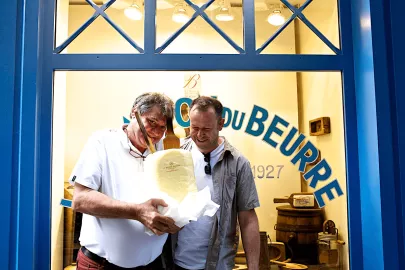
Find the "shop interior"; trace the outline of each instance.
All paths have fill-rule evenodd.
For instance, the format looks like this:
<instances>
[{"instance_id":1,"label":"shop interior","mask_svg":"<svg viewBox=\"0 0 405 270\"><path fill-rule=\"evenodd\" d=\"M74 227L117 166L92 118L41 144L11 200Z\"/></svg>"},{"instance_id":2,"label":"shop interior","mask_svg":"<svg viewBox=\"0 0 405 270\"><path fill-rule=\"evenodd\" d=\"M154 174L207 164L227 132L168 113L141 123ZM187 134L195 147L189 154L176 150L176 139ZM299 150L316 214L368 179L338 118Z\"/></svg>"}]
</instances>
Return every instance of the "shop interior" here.
<instances>
[{"instance_id":1,"label":"shop interior","mask_svg":"<svg viewBox=\"0 0 405 270\"><path fill-rule=\"evenodd\" d=\"M261 205L256 211L258 216L262 242L267 244L266 253L269 269L289 269L274 262L288 262L304 264L311 269L349 269L344 122L343 123L342 80L340 72L262 72L195 71L56 71L54 76L52 188L52 221L51 266L52 270L75 269L75 257L80 246L78 240L80 230L81 214L60 205L61 198L71 199L74 189L68 182L72 170L88 137L97 130L120 127L128 117L134 98L143 92L155 91L167 94L175 102L181 98L192 98L198 95L216 96L227 109L225 115L225 126L220 135L224 136L249 159L255 179ZM60 53L140 53L102 17L99 17ZM160 53L237 54L236 50L202 18L198 18ZM335 54L306 24L298 19L294 19L261 53L268 54ZM144 47L144 14L143 1L117 0L105 13L137 45ZM160 47L193 15L193 10L184 1L170 0L157 0L156 23L156 48ZM243 17L241 0L217 0L205 11L209 18L238 46L243 48ZM278 0L255 0L256 45L259 49L282 25L291 15L291 11ZM56 48L60 45L93 15L94 9L84 0L57 0ZM337 0L314 0L302 13L334 46L339 47ZM305 136L304 142L296 149L295 153L310 141L319 151L318 159L303 172L299 171L299 163L294 164L290 161L294 155L286 156L280 150L280 145L294 127ZM322 197L326 205L321 208L316 207L301 209L290 206L285 199L296 193L313 193L329 183L335 178L344 194L329 200L325 193ZM314 190L302 176L321 159L325 159L332 170L330 179L324 182L320 181ZM271 138L279 144L276 148L264 139L266 131L275 116L284 119L288 124L281 136L273 134ZM241 242L235 260L235 269L247 269ZM174 129L177 136L183 139L187 134L187 128L174 121ZM291 5L298 7L306 1L290 0ZM260 125L259 120L249 126L250 119L263 119ZM102 0L93 2L100 6L107 1Z\"/></svg>"}]
</instances>

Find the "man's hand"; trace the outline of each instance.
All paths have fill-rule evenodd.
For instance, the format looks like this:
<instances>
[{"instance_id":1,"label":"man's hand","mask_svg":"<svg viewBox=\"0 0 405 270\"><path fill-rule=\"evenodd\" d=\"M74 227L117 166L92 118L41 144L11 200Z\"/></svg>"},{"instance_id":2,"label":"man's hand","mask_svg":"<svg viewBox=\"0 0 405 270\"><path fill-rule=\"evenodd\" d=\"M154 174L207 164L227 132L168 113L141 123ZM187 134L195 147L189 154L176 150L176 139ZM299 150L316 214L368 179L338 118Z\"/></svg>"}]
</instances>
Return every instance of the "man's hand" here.
<instances>
[{"instance_id":1,"label":"man's hand","mask_svg":"<svg viewBox=\"0 0 405 270\"><path fill-rule=\"evenodd\" d=\"M162 199L153 199L141 204L136 204L115 200L97 191L76 183L75 182L75 187L72 206L75 211L91 215L102 218L119 218L137 220L139 221L157 235L161 235L165 233L177 233L180 229L174 224L174 220L168 217L161 215L157 210L159 205L166 207L167 205Z\"/></svg>"},{"instance_id":2,"label":"man's hand","mask_svg":"<svg viewBox=\"0 0 405 270\"><path fill-rule=\"evenodd\" d=\"M166 217L160 214L157 209L159 205L166 207L167 205L163 200L159 199L151 199L143 203L138 205L137 217L136 219L140 221L143 225L150 229L155 235L161 235L165 233L170 233L174 234L181 229L175 225L175 221L169 217Z\"/></svg>"}]
</instances>

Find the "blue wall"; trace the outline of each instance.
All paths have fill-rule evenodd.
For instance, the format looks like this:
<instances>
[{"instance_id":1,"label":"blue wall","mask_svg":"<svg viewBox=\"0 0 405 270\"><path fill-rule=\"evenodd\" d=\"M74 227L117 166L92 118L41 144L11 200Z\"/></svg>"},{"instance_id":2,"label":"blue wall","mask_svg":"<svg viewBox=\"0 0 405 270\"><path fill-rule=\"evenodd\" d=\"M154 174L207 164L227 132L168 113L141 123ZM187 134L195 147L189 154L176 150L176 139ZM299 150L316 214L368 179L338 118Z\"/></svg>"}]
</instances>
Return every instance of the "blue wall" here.
<instances>
[{"instance_id":1,"label":"blue wall","mask_svg":"<svg viewBox=\"0 0 405 270\"><path fill-rule=\"evenodd\" d=\"M400 76L396 76L392 73L393 67L390 15L390 4L399 3L399 1L369 0L352 1L354 59L358 130L359 162L361 193L363 248L363 269L399 269L403 258L402 220L401 215L401 193L399 187L399 164L397 117L396 104L399 100L395 96L396 92L395 85ZM396 28L403 24L399 21ZM399 6L397 11L402 10Z\"/></svg>"}]
</instances>

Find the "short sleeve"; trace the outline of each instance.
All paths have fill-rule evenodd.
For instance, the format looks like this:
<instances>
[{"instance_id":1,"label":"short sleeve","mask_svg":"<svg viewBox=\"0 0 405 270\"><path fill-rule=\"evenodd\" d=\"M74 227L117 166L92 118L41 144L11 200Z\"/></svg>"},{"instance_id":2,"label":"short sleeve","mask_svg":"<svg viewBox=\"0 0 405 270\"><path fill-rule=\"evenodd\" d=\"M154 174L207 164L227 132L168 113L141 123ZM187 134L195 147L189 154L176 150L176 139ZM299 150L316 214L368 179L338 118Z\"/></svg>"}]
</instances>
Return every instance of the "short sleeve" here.
<instances>
[{"instance_id":1,"label":"short sleeve","mask_svg":"<svg viewBox=\"0 0 405 270\"><path fill-rule=\"evenodd\" d=\"M254 180L253 174L251 169L249 161L245 160L245 161L237 175L238 179L237 180L236 192L237 200L237 211L245 211L250 210L256 208L260 206L259 200L256 187Z\"/></svg>"},{"instance_id":2,"label":"short sleeve","mask_svg":"<svg viewBox=\"0 0 405 270\"><path fill-rule=\"evenodd\" d=\"M73 170L69 179L70 184L78 183L82 185L95 190L99 189L101 185L102 175L102 164L104 148L99 136L95 134L90 137L85 145Z\"/></svg>"}]
</instances>

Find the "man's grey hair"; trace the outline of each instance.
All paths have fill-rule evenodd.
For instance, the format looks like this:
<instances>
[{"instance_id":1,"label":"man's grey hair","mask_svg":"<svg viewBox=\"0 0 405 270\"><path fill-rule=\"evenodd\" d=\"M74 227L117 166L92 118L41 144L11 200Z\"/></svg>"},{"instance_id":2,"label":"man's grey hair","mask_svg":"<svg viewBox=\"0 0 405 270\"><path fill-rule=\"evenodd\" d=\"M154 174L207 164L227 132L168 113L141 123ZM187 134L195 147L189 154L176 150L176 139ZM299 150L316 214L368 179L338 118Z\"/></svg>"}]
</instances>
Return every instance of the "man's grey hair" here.
<instances>
[{"instance_id":1,"label":"man's grey hair","mask_svg":"<svg viewBox=\"0 0 405 270\"><path fill-rule=\"evenodd\" d=\"M157 106L160 107L162 114L167 118L173 118L174 106L174 104L172 100L167 96L163 94L155 92L147 92L137 97L133 104L130 116L134 110L135 109L139 112L140 116L150 111L153 107Z\"/></svg>"}]
</instances>

